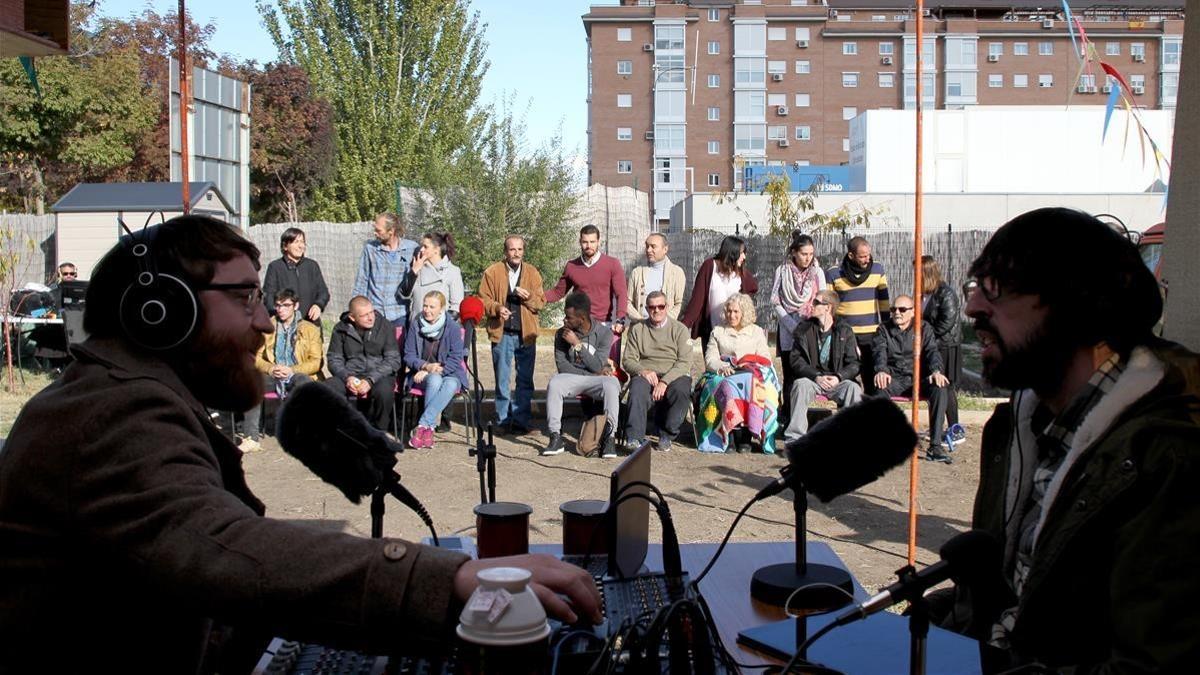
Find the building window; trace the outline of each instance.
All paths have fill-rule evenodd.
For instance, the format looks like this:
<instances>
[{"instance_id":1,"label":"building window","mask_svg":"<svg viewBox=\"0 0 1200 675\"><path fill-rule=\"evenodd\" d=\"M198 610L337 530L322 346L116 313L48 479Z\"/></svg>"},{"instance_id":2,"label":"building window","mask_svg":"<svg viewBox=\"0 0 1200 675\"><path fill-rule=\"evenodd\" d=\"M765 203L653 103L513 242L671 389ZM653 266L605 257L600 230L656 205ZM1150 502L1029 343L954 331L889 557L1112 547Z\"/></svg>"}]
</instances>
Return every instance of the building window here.
<instances>
[{"instance_id":1,"label":"building window","mask_svg":"<svg viewBox=\"0 0 1200 675\"><path fill-rule=\"evenodd\" d=\"M767 105L772 108L786 105L786 95L781 93L772 93L767 96Z\"/></svg>"},{"instance_id":2,"label":"building window","mask_svg":"<svg viewBox=\"0 0 1200 675\"><path fill-rule=\"evenodd\" d=\"M628 75L632 74L632 60L617 60L617 75Z\"/></svg>"},{"instance_id":3,"label":"building window","mask_svg":"<svg viewBox=\"0 0 1200 675\"><path fill-rule=\"evenodd\" d=\"M810 40L810 28L804 27L805 28L797 27L794 32L795 38L798 41L806 41Z\"/></svg>"},{"instance_id":4,"label":"building window","mask_svg":"<svg viewBox=\"0 0 1200 675\"><path fill-rule=\"evenodd\" d=\"M842 148L843 152L850 152L850 138L842 138Z\"/></svg>"},{"instance_id":5,"label":"building window","mask_svg":"<svg viewBox=\"0 0 1200 675\"><path fill-rule=\"evenodd\" d=\"M1053 43L1049 41L1040 41L1038 44L1038 53L1042 56L1046 56L1053 55Z\"/></svg>"},{"instance_id":6,"label":"building window","mask_svg":"<svg viewBox=\"0 0 1200 675\"><path fill-rule=\"evenodd\" d=\"M766 32L764 25L756 24L734 24L734 53L739 55L756 54L765 54Z\"/></svg>"},{"instance_id":7,"label":"building window","mask_svg":"<svg viewBox=\"0 0 1200 675\"><path fill-rule=\"evenodd\" d=\"M858 73L848 72L842 72L842 86L846 88L853 88L858 86Z\"/></svg>"},{"instance_id":8,"label":"building window","mask_svg":"<svg viewBox=\"0 0 1200 675\"><path fill-rule=\"evenodd\" d=\"M765 84L765 63L763 59L759 58L735 58L735 85L744 85Z\"/></svg>"},{"instance_id":9,"label":"building window","mask_svg":"<svg viewBox=\"0 0 1200 675\"><path fill-rule=\"evenodd\" d=\"M1177 40L1164 40L1162 44L1162 64L1165 66L1178 66L1180 63L1181 41Z\"/></svg>"},{"instance_id":10,"label":"building window","mask_svg":"<svg viewBox=\"0 0 1200 675\"><path fill-rule=\"evenodd\" d=\"M1121 46L1119 42L1105 42L1105 54L1109 56L1119 56L1121 53Z\"/></svg>"},{"instance_id":11,"label":"building window","mask_svg":"<svg viewBox=\"0 0 1200 675\"><path fill-rule=\"evenodd\" d=\"M740 153L751 151L756 151L761 152L765 150L765 128L760 124L751 124L747 125L735 125L735 152Z\"/></svg>"},{"instance_id":12,"label":"building window","mask_svg":"<svg viewBox=\"0 0 1200 675\"><path fill-rule=\"evenodd\" d=\"M1133 90L1132 95L1139 95L1144 93L1145 81L1145 75L1131 75L1129 78L1129 82L1130 86Z\"/></svg>"},{"instance_id":13,"label":"building window","mask_svg":"<svg viewBox=\"0 0 1200 675\"><path fill-rule=\"evenodd\" d=\"M683 26L671 25L655 27L655 47L659 50L682 50L684 47L684 30Z\"/></svg>"},{"instance_id":14,"label":"building window","mask_svg":"<svg viewBox=\"0 0 1200 675\"><path fill-rule=\"evenodd\" d=\"M734 96L735 106L734 117L736 122L763 122L765 118L766 95L764 91L737 91Z\"/></svg>"},{"instance_id":15,"label":"building window","mask_svg":"<svg viewBox=\"0 0 1200 675\"><path fill-rule=\"evenodd\" d=\"M842 55L857 55L858 51L856 42L842 42Z\"/></svg>"},{"instance_id":16,"label":"building window","mask_svg":"<svg viewBox=\"0 0 1200 675\"><path fill-rule=\"evenodd\" d=\"M842 119L847 121L853 119L857 114L857 107L842 107Z\"/></svg>"},{"instance_id":17,"label":"building window","mask_svg":"<svg viewBox=\"0 0 1200 675\"><path fill-rule=\"evenodd\" d=\"M707 44L707 53L710 55L715 55L720 54L720 45L719 41L709 41Z\"/></svg>"},{"instance_id":18,"label":"building window","mask_svg":"<svg viewBox=\"0 0 1200 675\"><path fill-rule=\"evenodd\" d=\"M1096 83L1095 74L1081 74L1079 80L1078 85L1081 89L1095 91Z\"/></svg>"},{"instance_id":19,"label":"building window","mask_svg":"<svg viewBox=\"0 0 1200 675\"><path fill-rule=\"evenodd\" d=\"M708 22L718 22L720 18L720 12L718 8L710 8L708 11Z\"/></svg>"},{"instance_id":20,"label":"building window","mask_svg":"<svg viewBox=\"0 0 1200 675\"><path fill-rule=\"evenodd\" d=\"M988 88L1003 88L1003 74L988 74Z\"/></svg>"},{"instance_id":21,"label":"building window","mask_svg":"<svg viewBox=\"0 0 1200 675\"><path fill-rule=\"evenodd\" d=\"M767 72L771 74L782 74L786 72L786 62L782 60L776 61L768 61L767 66Z\"/></svg>"},{"instance_id":22,"label":"building window","mask_svg":"<svg viewBox=\"0 0 1200 675\"><path fill-rule=\"evenodd\" d=\"M767 29L767 37L768 41L781 41L786 40L787 32L785 27L771 27Z\"/></svg>"},{"instance_id":23,"label":"building window","mask_svg":"<svg viewBox=\"0 0 1200 675\"><path fill-rule=\"evenodd\" d=\"M1041 88L1049 88L1053 86L1053 74L1039 74L1038 79L1038 86Z\"/></svg>"},{"instance_id":24,"label":"building window","mask_svg":"<svg viewBox=\"0 0 1200 675\"><path fill-rule=\"evenodd\" d=\"M707 117L708 121L719 121L720 117L720 107L708 107L707 112Z\"/></svg>"},{"instance_id":25,"label":"building window","mask_svg":"<svg viewBox=\"0 0 1200 675\"><path fill-rule=\"evenodd\" d=\"M708 154L714 155L719 154L720 150L720 145L719 141L713 140L707 142L707 150Z\"/></svg>"},{"instance_id":26,"label":"building window","mask_svg":"<svg viewBox=\"0 0 1200 675\"><path fill-rule=\"evenodd\" d=\"M886 15L871 15L871 21L876 22L882 22L887 21Z\"/></svg>"},{"instance_id":27,"label":"building window","mask_svg":"<svg viewBox=\"0 0 1200 675\"><path fill-rule=\"evenodd\" d=\"M978 46L976 40L946 38L945 43L945 59L947 67L971 67L976 65L977 50Z\"/></svg>"},{"instance_id":28,"label":"building window","mask_svg":"<svg viewBox=\"0 0 1200 675\"><path fill-rule=\"evenodd\" d=\"M617 141L630 141L632 138L632 132L631 128L627 127L617 127Z\"/></svg>"},{"instance_id":29,"label":"building window","mask_svg":"<svg viewBox=\"0 0 1200 675\"><path fill-rule=\"evenodd\" d=\"M1024 88L1028 87L1028 74L1013 74L1013 88Z\"/></svg>"},{"instance_id":30,"label":"building window","mask_svg":"<svg viewBox=\"0 0 1200 675\"><path fill-rule=\"evenodd\" d=\"M617 108L628 108L632 107L632 94L617 94Z\"/></svg>"},{"instance_id":31,"label":"building window","mask_svg":"<svg viewBox=\"0 0 1200 675\"><path fill-rule=\"evenodd\" d=\"M795 107L810 107L810 94L806 93L796 93L794 99L794 103Z\"/></svg>"},{"instance_id":32,"label":"building window","mask_svg":"<svg viewBox=\"0 0 1200 675\"><path fill-rule=\"evenodd\" d=\"M709 74L707 77L707 86L710 88L718 88L720 85L720 78L719 74Z\"/></svg>"},{"instance_id":33,"label":"building window","mask_svg":"<svg viewBox=\"0 0 1200 675\"><path fill-rule=\"evenodd\" d=\"M784 125L774 125L767 128L767 139L775 141L780 140L787 140L787 127Z\"/></svg>"},{"instance_id":34,"label":"building window","mask_svg":"<svg viewBox=\"0 0 1200 675\"><path fill-rule=\"evenodd\" d=\"M1013 42L1013 56L1027 56L1029 53L1029 48L1028 43L1024 42Z\"/></svg>"},{"instance_id":35,"label":"building window","mask_svg":"<svg viewBox=\"0 0 1200 675\"><path fill-rule=\"evenodd\" d=\"M617 160L617 174L628 174L632 173L632 160Z\"/></svg>"},{"instance_id":36,"label":"building window","mask_svg":"<svg viewBox=\"0 0 1200 675\"><path fill-rule=\"evenodd\" d=\"M617 41L628 42L632 40L632 32L631 28L617 28Z\"/></svg>"},{"instance_id":37,"label":"building window","mask_svg":"<svg viewBox=\"0 0 1200 675\"><path fill-rule=\"evenodd\" d=\"M998 58L1003 55L1004 50L1003 43L996 42L988 43L988 53L989 57L994 57Z\"/></svg>"},{"instance_id":38,"label":"building window","mask_svg":"<svg viewBox=\"0 0 1200 675\"><path fill-rule=\"evenodd\" d=\"M1171 72L1161 74L1161 85L1162 89L1161 96L1161 102L1165 105L1173 105L1177 102L1179 79L1179 74Z\"/></svg>"},{"instance_id":39,"label":"building window","mask_svg":"<svg viewBox=\"0 0 1200 675\"><path fill-rule=\"evenodd\" d=\"M1144 61L1145 57L1145 47L1144 43L1131 43L1130 48L1130 55L1136 60Z\"/></svg>"},{"instance_id":40,"label":"building window","mask_svg":"<svg viewBox=\"0 0 1200 675\"><path fill-rule=\"evenodd\" d=\"M878 51L880 56L894 56L894 42L880 42L878 45Z\"/></svg>"},{"instance_id":41,"label":"building window","mask_svg":"<svg viewBox=\"0 0 1200 675\"><path fill-rule=\"evenodd\" d=\"M795 60L795 74L811 74L811 66L810 61L806 60Z\"/></svg>"},{"instance_id":42,"label":"building window","mask_svg":"<svg viewBox=\"0 0 1200 675\"><path fill-rule=\"evenodd\" d=\"M945 74L946 88L946 94L947 98L965 98L974 99L976 95L976 74L973 72L949 72Z\"/></svg>"},{"instance_id":43,"label":"building window","mask_svg":"<svg viewBox=\"0 0 1200 675\"><path fill-rule=\"evenodd\" d=\"M803 126L796 126L794 132L796 141L807 141L811 140L811 130L810 126L805 125Z\"/></svg>"},{"instance_id":44,"label":"building window","mask_svg":"<svg viewBox=\"0 0 1200 675\"><path fill-rule=\"evenodd\" d=\"M881 88L894 88L895 73L878 73L878 86Z\"/></svg>"},{"instance_id":45,"label":"building window","mask_svg":"<svg viewBox=\"0 0 1200 675\"><path fill-rule=\"evenodd\" d=\"M708 187L720 187L720 177L718 173L709 173L708 176Z\"/></svg>"}]
</instances>

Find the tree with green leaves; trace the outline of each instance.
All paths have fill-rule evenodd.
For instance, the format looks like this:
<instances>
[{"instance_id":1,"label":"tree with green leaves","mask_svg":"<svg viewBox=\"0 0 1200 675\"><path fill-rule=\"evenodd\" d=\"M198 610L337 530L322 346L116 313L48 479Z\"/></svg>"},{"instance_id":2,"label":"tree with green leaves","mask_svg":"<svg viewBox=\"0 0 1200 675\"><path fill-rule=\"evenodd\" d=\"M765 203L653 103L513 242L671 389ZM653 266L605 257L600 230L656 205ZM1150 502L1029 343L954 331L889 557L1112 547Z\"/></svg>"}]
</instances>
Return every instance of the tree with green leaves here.
<instances>
[{"instance_id":1,"label":"tree with green leaves","mask_svg":"<svg viewBox=\"0 0 1200 675\"><path fill-rule=\"evenodd\" d=\"M339 158L332 181L315 192L313 216L334 220L366 220L393 205L396 182L427 188L451 182L453 160L469 147L484 122L475 105L487 66L483 29L477 14L469 13L467 0L278 0L277 4L258 0L258 7L282 59L297 64L307 72L317 95L333 104Z\"/></svg>"},{"instance_id":2,"label":"tree with green leaves","mask_svg":"<svg viewBox=\"0 0 1200 675\"><path fill-rule=\"evenodd\" d=\"M507 104L492 113L476 147L459 158L457 185L435 189L431 220L437 228L451 232L455 236L457 250L454 261L462 270L464 279L481 279L484 268L502 258L502 242L508 234L523 235L527 242L525 259L548 276L555 275L572 242L567 226L577 199L572 190L575 177L571 164L562 154L562 136L557 136L541 148L527 147L524 120L514 119Z\"/></svg>"},{"instance_id":3,"label":"tree with green leaves","mask_svg":"<svg viewBox=\"0 0 1200 675\"><path fill-rule=\"evenodd\" d=\"M821 192L821 183L815 180L806 191L792 193L790 180L784 174L770 177L760 192L769 198L768 222L770 234L785 236L796 230L808 232L856 231L870 227L872 218L886 213L887 209L883 205L871 207L856 201L847 202L832 211L821 212L816 209L816 198Z\"/></svg>"},{"instance_id":4,"label":"tree with green leaves","mask_svg":"<svg viewBox=\"0 0 1200 675\"><path fill-rule=\"evenodd\" d=\"M79 180L94 179L132 160L136 139L153 125L155 109L153 101L143 96L138 57L132 50L116 48L87 29L94 9L79 3L71 6L72 17L71 56L55 56L36 59L39 92L34 88L21 64L15 59L0 60L0 174L8 174L27 211L43 214L47 200Z\"/></svg>"}]
</instances>

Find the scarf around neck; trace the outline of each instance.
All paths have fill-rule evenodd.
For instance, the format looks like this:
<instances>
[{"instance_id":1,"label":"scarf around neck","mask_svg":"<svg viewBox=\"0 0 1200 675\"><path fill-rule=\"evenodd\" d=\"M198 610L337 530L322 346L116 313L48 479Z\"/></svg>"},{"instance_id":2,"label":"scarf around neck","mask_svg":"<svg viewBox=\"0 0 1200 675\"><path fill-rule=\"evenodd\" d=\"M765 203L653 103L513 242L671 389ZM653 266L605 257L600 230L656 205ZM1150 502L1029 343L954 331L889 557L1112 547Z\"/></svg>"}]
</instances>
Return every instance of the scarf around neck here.
<instances>
[{"instance_id":1,"label":"scarf around neck","mask_svg":"<svg viewBox=\"0 0 1200 675\"><path fill-rule=\"evenodd\" d=\"M425 318L423 314L418 316L418 323L420 335L427 339L435 339L439 338L445 326L447 313L443 312L436 321L431 323Z\"/></svg>"},{"instance_id":2,"label":"scarf around neck","mask_svg":"<svg viewBox=\"0 0 1200 675\"><path fill-rule=\"evenodd\" d=\"M860 267L847 255L843 260L841 267L842 271L842 275L851 285L856 286L860 285L866 281L870 274L874 263L873 258L869 260L866 266Z\"/></svg>"},{"instance_id":3,"label":"scarf around neck","mask_svg":"<svg viewBox=\"0 0 1200 675\"><path fill-rule=\"evenodd\" d=\"M815 260L806 269L801 270L791 261L784 264L790 274L781 280L780 289L780 304L787 313L811 311L811 303L818 289L818 275L822 273L819 266Z\"/></svg>"}]
</instances>

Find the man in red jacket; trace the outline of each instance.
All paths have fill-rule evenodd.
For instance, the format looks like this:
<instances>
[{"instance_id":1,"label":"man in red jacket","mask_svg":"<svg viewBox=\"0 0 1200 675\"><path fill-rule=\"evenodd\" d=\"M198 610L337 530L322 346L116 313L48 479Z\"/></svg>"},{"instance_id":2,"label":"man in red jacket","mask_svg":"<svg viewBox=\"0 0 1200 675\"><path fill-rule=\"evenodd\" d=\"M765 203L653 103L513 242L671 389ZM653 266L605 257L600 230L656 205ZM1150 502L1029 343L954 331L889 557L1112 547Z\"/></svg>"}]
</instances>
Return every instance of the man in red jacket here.
<instances>
[{"instance_id":1,"label":"man in red jacket","mask_svg":"<svg viewBox=\"0 0 1200 675\"><path fill-rule=\"evenodd\" d=\"M591 302L591 318L611 327L615 335L621 333L626 322L627 287L624 273L620 263L616 258L600 252L600 232L596 226L590 224L581 228L579 238L581 256L568 262L557 284L545 294L546 303L553 303L563 299L572 289L587 294Z\"/></svg>"}]
</instances>

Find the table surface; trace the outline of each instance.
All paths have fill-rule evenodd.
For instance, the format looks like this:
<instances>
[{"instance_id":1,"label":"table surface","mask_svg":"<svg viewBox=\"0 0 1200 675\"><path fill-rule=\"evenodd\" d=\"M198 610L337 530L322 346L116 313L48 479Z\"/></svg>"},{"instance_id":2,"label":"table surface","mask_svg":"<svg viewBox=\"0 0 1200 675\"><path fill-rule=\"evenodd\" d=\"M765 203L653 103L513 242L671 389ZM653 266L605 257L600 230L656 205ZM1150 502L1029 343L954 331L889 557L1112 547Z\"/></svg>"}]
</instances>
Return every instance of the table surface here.
<instances>
[{"instance_id":1,"label":"table surface","mask_svg":"<svg viewBox=\"0 0 1200 675\"><path fill-rule=\"evenodd\" d=\"M736 661L745 664L777 664L781 662L737 644L737 634L741 630L778 621L788 618L782 608L754 600L750 594L751 577L757 569L766 565L795 561L793 542L766 542L731 542L706 577L700 582L700 589L711 611L723 642ZM702 571L718 548L716 543L681 544L681 563L692 579ZM807 542L808 562L846 569L845 564L825 542ZM661 571L661 544L650 544L645 563L650 571ZM556 553L561 547L554 545L535 545L530 547L532 552ZM866 591L854 579L855 601L862 601L868 598Z\"/></svg>"}]
</instances>

